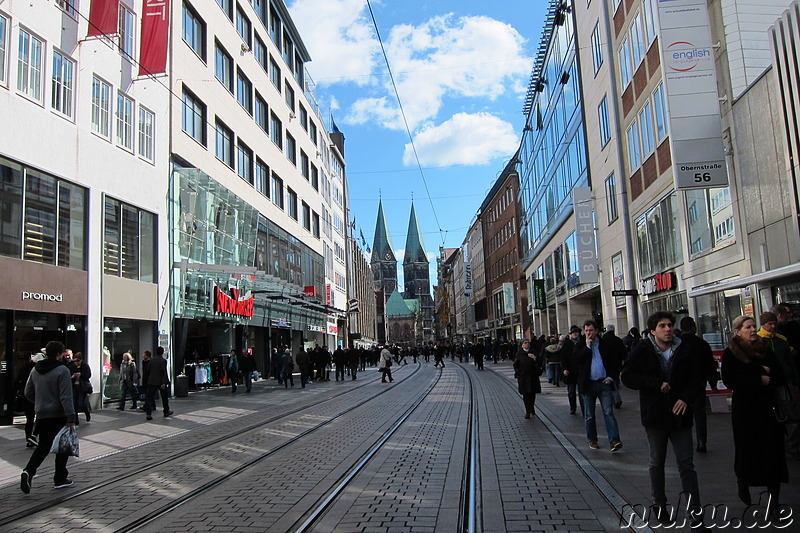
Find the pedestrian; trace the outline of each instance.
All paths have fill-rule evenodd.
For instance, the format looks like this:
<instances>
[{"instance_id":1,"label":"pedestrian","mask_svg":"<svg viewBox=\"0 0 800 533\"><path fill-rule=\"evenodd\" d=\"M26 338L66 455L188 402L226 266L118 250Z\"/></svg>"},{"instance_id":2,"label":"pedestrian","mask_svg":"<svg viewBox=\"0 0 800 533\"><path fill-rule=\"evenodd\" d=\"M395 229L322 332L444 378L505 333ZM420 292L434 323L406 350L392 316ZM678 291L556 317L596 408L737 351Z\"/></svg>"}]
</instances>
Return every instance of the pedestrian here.
<instances>
[{"instance_id":1,"label":"pedestrian","mask_svg":"<svg viewBox=\"0 0 800 533\"><path fill-rule=\"evenodd\" d=\"M723 354L721 371L723 383L732 391L732 422L735 452L734 461L734 470L737 480L738 496L745 505L751 505L750 486L766 486L770 496L771 511L778 512L780 484L789 481L784 449L784 424L778 422L773 413L774 402L773 395L775 386L782 385L785 381L780 364L770 348L757 334L755 320L749 316L739 316L733 321L734 334Z\"/></svg>"},{"instance_id":2,"label":"pedestrian","mask_svg":"<svg viewBox=\"0 0 800 533\"><path fill-rule=\"evenodd\" d=\"M608 324L606 327L606 332L602 335L602 339L607 346L610 354L616 360L617 367L620 371L627 356L628 352L624 343L615 333L616 328L614 324ZM619 410L622 406L622 400L620 390L620 385L619 371L611 376L614 382L614 408Z\"/></svg>"},{"instance_id":3,"label":"pedestrian","mask_svg":"<svg viewBox=\"0 0 800 533\"><path fill-rule=\"evenodd\" d=\"M639 330L636 326L629 329L629 330L626 336L622 340L627 352L630 352L634 345L641 340L641 335Z\"/></svg>"},{"instance_id":4,"label":"pedestrian","mask_svg":"<svg viewBox=\"0 0 800 533\"><path fill-rule=\"evenodd\" d=\"M444 367L444 360L445 348L443 343L439 343L434 345L433 352L434 352L435 368L441 366L442 370Z\"/></svg>"},{"instance_id":5,"label":"pedestrian","mask_svg":"<svg viewBox=\"0 0 800 533\"><path fill-rule=\"evenodd\" d=\"M45 359L45 356L40 352L31 355L31 356L21 370L16 382L16 394L19 401L18 407L25 413L26 418L25 429L26 447L30 448L38 446L38 438L35 429L35 405L25 396L25 389L31 372L37 363Z\"/></svg>"},{"instance_id":6,"label":"pedestrian","mask_svg":"<svg viewBox=\"0 0 800 533\"><path fill-rule=\"evenodd\" d=\"M562 369L563 381L567 386L567 391L570 408L570 414L576 414L577 403L580 403L581 412L581 416L585 416L583 397L578 392L578 369L574 359L575 349L580 343L580 329L576 326L571 326L569 335L565 342L564 353L562 359Z\"/></svg>"},{"instance_id":7,"label":"pedestrian","mask_svg":"<svg viewBox=\"0 0 800 533\"><path fill-rule=\"evenodd\" d=\"M800 322L794 319L792 307L787 304L783 303L774 306L771 310L777 317L777 323L776 332L784 336L789 344L796 352L800 353Z\"/></svg>"},{"instance_id":8,"label":"pedestrian","mask_svg":"<svg viewBox=\"0 0 800 533\"><path fill-rule=\"evenodd\" d=\"M339 345L333 354L333 362L335 366L335 377L336 381L345 381L345 369L347 365L348 356L343 349Z\"/></svg>"},{"instance_id":9,"label":"pedestrian","mask_svg":"<svg viewBox=\"0 0 800 533\"><path fill-rule=\"evenodd\" d=\"M525 418L529 419L534 412L536 394L541 393L541 386L539 378L542 370L542 365L539 357L531 349L531 344L529 338L523 338L522 344L517 353L513 364L515 375L518 381L518 391L522 396L525 409Z\"/></svg>"},{"instance_id":10,"label":"pedestrian","mask_svg":"<svg viewBox=\"0 0 800 533\"><path fill-rule=\"evenodd\" d=\"M148 357L148 368L143 381L146 385L146 390L145 411L147 420L152 420L151 412L155 410L155 395L157 391L160 395L164 417L169 417L174 413L169 408L169 381L167 367L167 361L163 356L164 352L164 348L160 346L156 347L156 355L151 357L149 351L145 351Z\"/></svg>"},{"instance_id":11,"label":"pedestrian","mask_svg":"<svg viewBox=\"0 0 800 533\"><path fill-rule=\"evenodd\" d=\"M701 361L697 354L691 352L689 344L674 335L674 317L670 312L659 311L647 318L648 335L633 347L622 372L622 379L626 386L639 392L641 421L646 433L649 450L649 473L652 499L656 518L664 525L673 521L667 509L667 498L665 488L665 464L668 442L672 444L681 482L682 493L689 494L688 508L693 529L702 527L702 512L700 504L698 477L693 465L692 412L698 397L704 395L704 376L701 370Z\"/></svg>"},{"instance_id":12,"label":"pedestrian","mask_svg":"<svg viewBox=\"0 0 800 533\"><path fill-rule=\"evenodd\" d=\"M361 358L360 353L363 350L354 348L347 353L347 363L350 370L351 380L356 380L359 367L359 363Z\"/></svg>"},{"instance_id":13,"label":"pedestrian","mask_svg":"<svg viewBox=\"0 0 800 533\"><path fill-rule=\"evenodd\" d=\"M252 389L252 385L253 373L256 369L255 361L250 352L245 349L239 357L239 366L242 377L243 376L246 389L246 393L250 393Z\"/></svg>"},{"instance_id":14,"label":"pedestrian","mask_svg":"<svg viewBox=\"0 0 800 533\"><path fill-rule=\"evenodd\" d=\"M239 359L236 350L232 348L226 366L226 375L231 386L231 393L236 393L240 372Z\"/></svg>"},{"instance_id":15,"label":"pedestrian","mask_svg":"<svg viewBox=\"0 0 800 533\"><path fill-rule=\"evenodd\" d=\"M568 335L563 335L551 344L545 347L547 367L551 369L552 377L552 384L559 388L562 377L562 363L565 353L574 346L568 342Z\"/></svg>"},{"instance_id":16,"label":"pedestrian","mask_svg":"<svg viewBox=\"0 0 800 533\"><path fill-rule=\"evenodd\" d=\"M474 363L478 370L484 370L484 362L486 351L483 341L483 339L478 339L476 343L472 347L470 354L472 357Z\"/></svg>"},{"instance_id":17,"label":"pedestrian","mask_svg":"<svg viewBox=\"0 0 800 533\"><path fill-rule=\"evenodd\" d=\"M292 357L290 349L287 346L282 357L281 368L282 381L286 388L288 388L290 383L293 388L294 384L293 381L294 361Z\"/></svg>"},{"instance_id":18,"label":"pedestrian","mask_svg":"<svg viewBox=\"0 0 800 533\"><path fill-rule=\"evenodd\" d=\"M381 382L386 383L388 378L388 382L393 382L391 371L392 361L392 355L390 351L385 347L384 347L380 353L380 359L379 370L382 374L382 378Z\"/></svg>"},{"instance_id":19,"label":"pedestrian","mask_svg":"<svg viewBox=\"0 0 800 533\"><path fill-rule=\"evenodd\" d=\"M712 392L718 391L719 371L710 344L697 335L697 327L693 317L682 317L680 322L681 336L681 341L698 360L700 373L704 383L707 382ZM697 403L693 406L694 421L697 444L696 451L702 453L707 452L707 428L706 395L705 391L697 397Z\"/></svg>"},{"instance_id":20,"label":"pedestrian","mask_svg":"<svg viewBox=\"0 0 800 533\"><path fill-rule=\"evenodd\" d=\"M28 400L34 403L36 416L36 425L39 436L39 443L21 474L20 489L26 494L30 493L32 481L39 467L50 452L55 436L65 426L74 429L75 413L72 395L72 377L69 370L62 362L64 346L61 342L51 341L46 346L46 359L36 363L25 386L25 395ZM74 485L68 476L67 462L69 455L64 453L56 453L55 458L54 488L64 488Z\"/></svg>"},{"instance_id":21,"label":"pedestrian","mask_svg":"<svg viewBox=\"0 0 800 533\"><path fill-rule=\"evenodd\" d=\"M88 397L93 391L90 379L92 374L90 366L84 363L82 352L76 352L73 357L71 363L68 367L71 373L72 378L74 409L75 413L83 411L87 422L91 421L91 408ZM79 421L76 415L75 425L79 425Z\"/></svg>"},{"instance_id":22,"label":"pedestrian","mask_svg":"<svg viewBox=\"0 0 800 533\"><path fill-rule=\"evenodd\" d=\"M295 361L300 371L301 383L301 387L305 388L307 383L313 383L313 372L311 354L311 349L306 350L301 346L295 358Z\"/></svg>"},{"instance_id":23,"label":"pedestrian","mask_svg":"<svg viewBox=\"0 0 800 533\"><path fill-rule=\"evenodd\" d=\"M595 415L596 402L599 398L603 413L605 425L612 453L622 448L619 429L614 413L614 400L613 395L614 383L612 376L619 374L620 370L618 360L609 350L607 346L599 337L599 325L593 320L587 320L584 325L585 342L577 346L574 355L574 363L578 373L578 391L583 397L584 418L586 434L590 449L599 449Z\"/></svg>"},{"instance_id":24,"label":"pedestrian","mask_svg":"<svg viewBox=\"0 0 800 533\"><path fill-rule=\"evenodd\" d=\"M127 397L129 392L132 400L132 408L136 410L138 399L138 385L140 377L138 369L134 360L130 353L126 352L123 356L120 368L119 382L121 395L120 404L117 410L124 411Z\"/></svg>"}]
</instances>

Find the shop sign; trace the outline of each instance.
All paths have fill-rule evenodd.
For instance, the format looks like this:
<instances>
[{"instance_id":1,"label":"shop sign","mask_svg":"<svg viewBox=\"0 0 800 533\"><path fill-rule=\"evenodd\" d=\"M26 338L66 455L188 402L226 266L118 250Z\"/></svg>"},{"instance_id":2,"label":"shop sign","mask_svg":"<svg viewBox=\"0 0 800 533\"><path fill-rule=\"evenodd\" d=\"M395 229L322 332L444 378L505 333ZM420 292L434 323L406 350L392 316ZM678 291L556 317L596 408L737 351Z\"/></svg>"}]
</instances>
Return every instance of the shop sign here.
<instances>
[{"instance_id":1,"label":"shop sign","mask_svg":"<svg viewBox=\"0 0 800 533\"><path fill-rule=\"evenodd\" d=\"M316 332L324 333L326 329L322 326L309 324L307 327L309 331Z\"/></svg>"},{"instance_id":2,"label":"shop sign","mask_svg":"<svg viewBox=\"0 0 800 533\"><path fill-rule=\"evenodd\" d=\"M472 266L470 261L464 261L464 296L468 298L472 295L473 288Z\"/></svg>"},{"instance_id":3,"label":"shop sign","mask_svg":"<svg viewBox=\"0 0 800 533\"><path fill-rule=\"evenodd\" d=\"M574 187L572 190L574 215L575 219L578 263L581 283L598 283L597 252L597 247L594 223L594 211L590 187Z\"/></svg>"},{"instance_id":4,"label":"shop sign","mask_svg":"<svg viewBox=\"0 0 800 533\"><path fill-rule=\"evenodd\" d=\"M657 274L654 276L641 281L641 293L647 295L669 290L677 289L677 279L674 272L667 272L665 273Z\"/></svg>"},{"instance_id":5,"label":"shop sign","mask_svg":"<svg viewBox=\"0 0 800 533\"><path fill-rule=\"evenodd\" d=\"M328 306L332 306L332 291L331 286L330 284L326 284L326 303Z\"/></svg>"},{"instance_id":6,"label":"shop sign","mask_svg":"<svg viewBox=\"0 0 800 533\"><path fill-rule=\"evenodd\" d=\"M279 318L275 319L271 319L270 323L272 327L289 328L291 327L291 323L285 318Z\"/></svg>"},{"instance_id":7,"label":"shop sign","mask_svg":"<svg viewBox=\"0 0 800 533\"><path fill-rule=\"evenodd\" d=\"M503 304L503 314L513 314L515 311L514 286L513 283L507 282L502 284Z\"/></svg>"},{"instance_id":8,"label":"shop sign","mask_svg":"<svg viewBox=\"0 0 800 533\"><path fill-rule=\"evenodd\" d=\"M304 296L309 297L316 297L317 295L316 286L311 285L313 286L305 286L304 289Z\"/></svg>"},{"instance_id":9,"label":"shop sign","mask_svg":"<svg viewBox=\"0 0 800 533\"><path fill-rule=\"evenodd\" d=\"M251 317L254 315L254 297L244 298L240 295L240 290L236 288L231 288L231 295L226 294L217 286L214 287L214 313L229 314L238 316Z\"/></svg>"},{"instance_id":10,"label":"shop sign","mask_svg":"<svg viewBox=\"0 0 800 533\"><path fill-rule=\"evenodd\" d=\"M23 301L28 300L35 300L57 302L63 302L63 294L52 294L32 292L26 291L21 291L21 298Z\"/></svg>"},{"instance_id":11,"label":"shop sign","mask_svg":"<svg viewBox=\"0 0 800 533\"><path fill-rule=\"evenodd\" d=\"M534 279L533 282L534 309L544 309L547 307L546 298L545 284L545 280L541 279Z\"/></svg>"},{"instance_id":12,"label":"shop sign","mask_svg":"<svg viewBox=\"0 0 800 533\"><path fill-rule=\"evenodd\" d=\"M338 326L334 325L328 324L327 329L328 327L328 334L330 334L334 335L338 334Z\"/></svg>"}]
</instances>

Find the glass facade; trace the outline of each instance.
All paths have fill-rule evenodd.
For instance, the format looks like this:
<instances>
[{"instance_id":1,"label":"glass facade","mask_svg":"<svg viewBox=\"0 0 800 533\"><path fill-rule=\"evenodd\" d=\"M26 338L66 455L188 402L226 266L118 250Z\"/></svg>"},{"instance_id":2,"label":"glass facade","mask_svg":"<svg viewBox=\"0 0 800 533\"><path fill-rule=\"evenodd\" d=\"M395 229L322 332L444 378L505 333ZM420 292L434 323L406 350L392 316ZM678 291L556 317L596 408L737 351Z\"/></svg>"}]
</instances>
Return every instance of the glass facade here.
<instances>
[{"instance_id":1,"label":"glass facade","mask_svg":"<svg viewBox=\"0 0 800 533\"><path fill-rule=\"evenodd\" d=\"M572 211L571 188L588 184L585 138L579 74L571 14L567 12L562 25L555 25L545 54L537 60L540 73L537 79L532 79L532 100L520 149L521 177L521 196L524 221L521 235L525 256L529 261L549 239L552 234Z\"/></svg>"}]
</instances>

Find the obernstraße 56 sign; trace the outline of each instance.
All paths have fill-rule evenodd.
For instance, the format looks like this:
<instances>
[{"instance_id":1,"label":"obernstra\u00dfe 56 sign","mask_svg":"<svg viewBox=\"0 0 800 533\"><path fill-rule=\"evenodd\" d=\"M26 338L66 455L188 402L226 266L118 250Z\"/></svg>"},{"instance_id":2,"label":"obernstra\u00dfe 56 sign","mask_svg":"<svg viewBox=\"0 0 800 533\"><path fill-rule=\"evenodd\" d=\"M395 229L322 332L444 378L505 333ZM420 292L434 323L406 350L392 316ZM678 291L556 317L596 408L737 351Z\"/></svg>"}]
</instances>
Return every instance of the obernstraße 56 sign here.
<instances>
[{"instance_id":1,"label":"obernstra\u00dfe 56 sign","mask_svg":"<svg viewBox=\"0 0 800 533\"><path fill-rule=\"evenodd\" d=\"M722 137L722 133L713 49L706 0L659 0L660 44L669 119L669 132L675 185L676 189L686 189L724 187L728 185L728 177Z\"/></svg>"}]
</instances>

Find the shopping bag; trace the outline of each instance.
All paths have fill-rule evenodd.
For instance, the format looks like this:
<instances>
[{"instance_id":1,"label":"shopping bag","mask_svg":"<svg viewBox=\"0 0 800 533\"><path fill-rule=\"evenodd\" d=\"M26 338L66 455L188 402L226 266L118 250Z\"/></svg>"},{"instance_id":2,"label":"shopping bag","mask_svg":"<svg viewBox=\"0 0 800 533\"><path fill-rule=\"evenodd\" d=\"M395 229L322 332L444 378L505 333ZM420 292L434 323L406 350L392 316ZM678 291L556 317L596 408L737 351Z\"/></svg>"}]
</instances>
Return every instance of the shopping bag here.
<instances>
[{"instance_id":1,"label":"shopping bag","mask_svg":"<svg viewBox=\"0 0 800 533\"><path fill-rule=\"evenodd\" d=\"M79 444L77 432L74 427L64 426L57 434L50 449L50 453L59 454L66 454L70 456L79 457Z\"/></svg>"}]
</instances>

